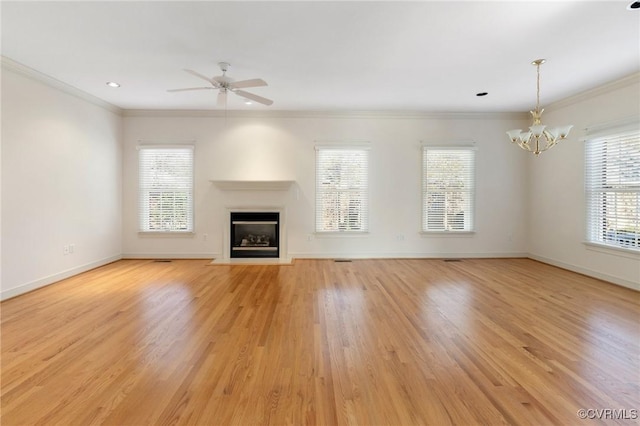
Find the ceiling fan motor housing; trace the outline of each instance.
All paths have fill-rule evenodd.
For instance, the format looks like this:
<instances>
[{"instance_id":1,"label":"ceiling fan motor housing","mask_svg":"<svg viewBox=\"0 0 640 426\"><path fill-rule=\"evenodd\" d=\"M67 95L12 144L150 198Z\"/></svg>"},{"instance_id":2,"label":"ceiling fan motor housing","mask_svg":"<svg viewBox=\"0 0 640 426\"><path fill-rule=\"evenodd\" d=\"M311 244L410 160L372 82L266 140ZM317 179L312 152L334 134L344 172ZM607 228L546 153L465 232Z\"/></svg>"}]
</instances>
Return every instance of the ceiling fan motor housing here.
<instances>
[{"instance_id":1,"label":"ceiling fan motor housing","mask_svg":"<svg viewBox=\"0 0 640 426\"><path fill-rule=\"evenodd\" d=\"M222 76L216 76L212 78L214 80L219 83L220 86L224 88L228 88L228 85L234 81L235 80L225 75Z\"/></svg>"}]
</instances>

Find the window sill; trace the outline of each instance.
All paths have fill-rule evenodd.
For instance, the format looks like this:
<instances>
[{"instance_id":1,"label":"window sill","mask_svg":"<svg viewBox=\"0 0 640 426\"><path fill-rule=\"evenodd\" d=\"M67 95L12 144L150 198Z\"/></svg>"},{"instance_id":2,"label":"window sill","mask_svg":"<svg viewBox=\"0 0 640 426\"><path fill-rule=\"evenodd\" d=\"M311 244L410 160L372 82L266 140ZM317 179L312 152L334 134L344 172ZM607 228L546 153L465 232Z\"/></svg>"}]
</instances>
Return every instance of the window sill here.
<instances>
[{"instance_id":1,"label":"window sill","mask_svg":"<svg viewBox=\"0 0 640 426\"><path fill-rule=\"evenodd\" d=\"M187 238L194 237L196 232L190 231L138 231L138 235L141 237L166 237Z\"/></svg>"},{"instance_id":2,"label":"window sill","mask_svg":"<svg viewBox=\"0 0 640 426\"><path fill-rule=\"evenodd\" d=\"M421 231L420 234L423 237L451 237L470 238L475 236L476 231Z\"/></svg>"},{"instance_id":3,"label":"window sill","mask_svg":"<svg viewBox=\"0 0 640 426\"><path fill-rule=\"evenodd\" d=\"M636 260L640 258L640 250L632 249L609 245L591 242L583 242L587 250L590 250L612 255L624 257Z\"/></svg>"},{"instance_id":4,"label":"window sill","mask_svg":"<svg viewBox=\"0 0 640 426\"><path fill-rule=\"evenodd\" d=\"M369 236L369 231L326 231L322 232L317 230L313 235L317 238L321 238L325 237L330 238L335 238L356 237L365 237Z\"/></svg>"}]
</instances>

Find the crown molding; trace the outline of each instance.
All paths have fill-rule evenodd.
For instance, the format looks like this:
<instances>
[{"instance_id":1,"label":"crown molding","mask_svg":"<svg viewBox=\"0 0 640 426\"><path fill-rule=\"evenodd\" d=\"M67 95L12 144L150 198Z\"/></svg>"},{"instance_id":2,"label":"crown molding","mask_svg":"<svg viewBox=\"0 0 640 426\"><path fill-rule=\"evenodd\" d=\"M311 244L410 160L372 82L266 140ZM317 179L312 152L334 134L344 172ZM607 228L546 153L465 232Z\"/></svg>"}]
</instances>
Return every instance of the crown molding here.
<instances>
[{"instance_id":1,"label":"crown molding","mask_svg":"<svg viewBox=\"0 0 640 426\"><path fill-rule=\"evenodd\" d=\"M120 116L122 115L122 109L99 98L61 81L54 78L4 56L0 56L1 69L13 72L32 79L62 92L76 97L87 102L105 109Z\"/></svg>"},{"instance_id":2,"label":"crown molding","mask_svg":"<svg viewBox=\"0 0 640 426\"><path fill-rule=\"evenodd\" d=\"M202 117L225 118L292 118L296 119L303 118L346 119L415 119L419 120L430 119L467 119L476 120L499 119L508 119L519 120L528 118L528 113L518 112L432 112L410 111L354 111L302 110L298 111L286 110L254 111L232 110L225 111L215 110L158 110L136 109L126 109L121 113L125 117L174 117L195 118Z\"/></svg>"},{"instance_id":3,"label":"crown molding","mask_svg":"<svg viewBox=\"0 0 640 426\"><path fill-rule=\"evenodd\" d=\"M142 109L122 109L95 96L13 60L5 56L0 55L0 62L2 69L14 72L81 99L123 117L177 117L192 118L202 117L225 118L285 118L356 119L410 119L423 120L427 119L452 120L486 120L496 119L525 120L529 119L529 112L451 112L376 110L372 111L324 110L279 110L257 111L233 110L226 111L216 110L164 110ZM615 90L624 88L640 83L640 71L625 77L579 93L549 104L544 108L549 111L563 108Z\"/></svg>"},{"instance_id":4,"label":"crown molding","mask_svg":"<svg viewBox=\"0 0 640 426\"><path fill-rule=\"evenodd\" d=\"M564 108L571 105L588 100L595 97L608 93L612 91L625 88L635 84L640 84L640 72L637 72L620 79L595 87L552 103L548 105L544 108L548 111Z\"/></svg>"}]
</instances>

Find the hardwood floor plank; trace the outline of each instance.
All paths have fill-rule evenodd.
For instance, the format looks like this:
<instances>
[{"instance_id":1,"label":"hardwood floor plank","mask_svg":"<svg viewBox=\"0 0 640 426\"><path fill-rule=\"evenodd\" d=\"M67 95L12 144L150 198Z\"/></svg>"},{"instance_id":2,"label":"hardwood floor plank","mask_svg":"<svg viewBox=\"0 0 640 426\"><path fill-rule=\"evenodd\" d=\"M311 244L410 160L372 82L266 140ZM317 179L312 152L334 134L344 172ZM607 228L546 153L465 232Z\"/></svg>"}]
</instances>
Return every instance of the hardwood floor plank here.
<instances>
[{"instance_id":1,"label":"hardwood floor plank","mask_svg":"<svg viewBox=\"0 0 640 426\"><path fill-rule=\"evenodd\" d=\"M0 422L4 425L32 424L89 425L245 425L250 424L365 425L487 425L594 424L594 420L580 420L577 409L624 409L627 418L609 418L606 424L638 424L631 416L640 408L640 293L527 259L466 259L455 263L434 259L381 259L334 262L330 260L298 260L292 265L210 265L206 260L177 260L162 263L145 260L122 260L1 303L1 348Z\"/></svg>"}]
</instances>

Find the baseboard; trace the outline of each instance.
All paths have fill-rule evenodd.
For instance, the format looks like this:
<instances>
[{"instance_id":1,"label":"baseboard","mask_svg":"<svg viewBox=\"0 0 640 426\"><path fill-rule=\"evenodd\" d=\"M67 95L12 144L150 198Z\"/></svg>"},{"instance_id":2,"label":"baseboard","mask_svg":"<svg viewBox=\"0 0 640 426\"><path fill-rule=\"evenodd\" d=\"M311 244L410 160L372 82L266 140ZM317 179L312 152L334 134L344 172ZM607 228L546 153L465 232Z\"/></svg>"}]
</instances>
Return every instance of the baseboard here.
<instances>
[{"instance_id":1,"label":"baseboard","mask_svg":"<svg viewBox=\"0 0 640 426\"><path fill-rule=\"evenodd\" d=\"M289 257L300 259L327 259L338 258L361 259L419 259L462 258L524 258L528 257L528 253L506 253L502 252L498 253L447 253L443 252L435 253L357 253L350 252L338 253L331 253L327 254L321 253L295 252L289 252Z\"/></svg>"},{"instance_id":2,"label":"baseboard","mask_svg":"<svg viewBox=\"0 0 640 426\"><path fill-rule=\"evenodd\" d=\"M574 272L595 278L638 291L640 291L640 283L635 282L611 275L602 273L578 266L563 262L537 255L529 253L527 257L534 260Z\"/></svg>"},{"instance_id":3,"label":"baseboard","mask_svg":"<svg viewBox=\"0 0 640 426\"><path fill-rule=\"evenodd\" d=\"M234 258L228 259L220 258L216 258L209 264L214 265L293 265L295 259L289 258Z\"/></svg>"},{"instance_id":4,"label":"baseboard","mask_svg":"<svg viewBox=\"0 0 640 426\"><path fill-rule=\"evenodd\" d=\"M285 263L290 263L290 259L328 259L339 258L362 259L418 259L425 258L429 259L448 258L525 258L529 255L524 252L499 252L477 253L401 253L394 252L374 253L335 252L331 253L297 252L289 252ZM213 263L229 263L220 261L222 254L218 253L123 253L122 259L215 259L219 261Z\"/></svg>"},{"instance_id":5,"label":"baseboard","mask_svg":"<svg viewBox=\"0 0 640 426\"><path fill-rule=\"evenodd\" d=\"M116 255L75 267L31 282L0 292L0 300L6 300L54 283L59 281L104 265L114 262L123 258L119 255Z\"/></svg>"},{"instance_id":6,"label":"baseboard","mask_svg":"<svg viewBox=\"0 0 640 426\"><path fill-rule=\"evenodd\" d=\"M221 253L122 253L122 259L212 259L217 257L221 257Z\"/></svg>"}]
</instances>

